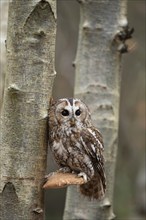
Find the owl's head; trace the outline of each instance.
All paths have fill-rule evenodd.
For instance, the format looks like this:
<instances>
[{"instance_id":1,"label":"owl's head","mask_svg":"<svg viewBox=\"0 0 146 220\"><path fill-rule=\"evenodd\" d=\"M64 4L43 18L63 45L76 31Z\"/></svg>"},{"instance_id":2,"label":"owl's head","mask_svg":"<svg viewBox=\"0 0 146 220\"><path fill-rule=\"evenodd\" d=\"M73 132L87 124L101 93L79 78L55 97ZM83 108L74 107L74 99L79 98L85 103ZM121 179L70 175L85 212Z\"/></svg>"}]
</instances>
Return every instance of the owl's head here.
<instances>
[{"instance_id":1,"label":"owl's head","mask_svg":"<svg viewBox=\"0 0 146 220\"><path fill-rule=\"evenodd\" d=\"M82 101L78 99L68 98L62 98L64 99L60 99L54 103L50 106L49 114L50 122L55 122L61 125L61 124L65 124L72 127L77 125L79 124L84 126L85 125L89 125L91 119L90 118L90 113L88 108Z\"/></svg>"}]
</instances>

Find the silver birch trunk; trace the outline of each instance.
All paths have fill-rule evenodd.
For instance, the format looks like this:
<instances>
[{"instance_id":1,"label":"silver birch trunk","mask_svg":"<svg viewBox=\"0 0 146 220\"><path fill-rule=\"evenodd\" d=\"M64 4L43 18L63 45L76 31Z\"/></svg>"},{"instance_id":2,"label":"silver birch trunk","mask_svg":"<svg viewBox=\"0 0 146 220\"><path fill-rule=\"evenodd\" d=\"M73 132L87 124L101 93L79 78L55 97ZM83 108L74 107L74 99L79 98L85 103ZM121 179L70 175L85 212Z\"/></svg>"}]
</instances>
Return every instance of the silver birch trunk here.
<instances>
[{"instance_id":1,"label":"silver birch trunk","mask_svg":"<svg viewBox=\"0 0 146 220\"><path fill-rule=\"evenodd\" d=\"M114 219L112 204L114 183L115 167L117 152L118 126L119 114L120 84L120 78L121 71L120 66L121 64L120 55L117 51L117 47L112 43L115 35L119 29L121 22L125 20L127 3L126 0L78 0L80 3L80 17L79 36L77 53L75 62L76 72L75 88L74 95L87 103L90 109L94 125L100 130L103 135L105 148L105 149L107 184L107 191L105 197L102 201L90 200L80 195L78 188L74 186L68 187L64 215L64 220L73 219L99 220Z\"/></svg>"},{"instance_id":2,"label":"silver birch trunk","mask_svg":"<svg viewBox=\"0 0 146 220\"><path fill-rule=\"evenodd\" d=\"M9 3L8 31L7 44L7 69L5 86L3 103L1 116L0 139L0 220L40 220L44 219L43 208L43 199L42 180L45 173L47 153L47 137L46 133L47 119L47 110L52 90L52 86L55 74L54 67L55 41L56 24L55 19L56 10L55 0L42 1L34 0L25 1L21 0L14 0Z\"/></svg>"}]
</instances>

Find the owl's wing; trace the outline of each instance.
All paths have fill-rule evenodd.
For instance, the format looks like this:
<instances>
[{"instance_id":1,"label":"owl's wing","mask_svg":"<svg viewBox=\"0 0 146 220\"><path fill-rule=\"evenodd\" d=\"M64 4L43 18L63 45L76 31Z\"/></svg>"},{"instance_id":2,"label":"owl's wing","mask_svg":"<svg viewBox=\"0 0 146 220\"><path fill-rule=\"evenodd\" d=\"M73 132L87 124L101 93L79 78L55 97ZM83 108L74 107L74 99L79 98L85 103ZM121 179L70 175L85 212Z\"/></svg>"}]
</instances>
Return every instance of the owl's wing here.
<instances>
[{"instance_id":1,"label":"owl's wing","mask_svg":"<svg viewBox=\"0 0 146 220\"><path fill-rule=\"evenodd\" d=\"M106 188L106 180L104 168L104 161L103 152L104 148L101 134L100 133L96 128L92 127L91 128L87 128L82 130L81 135L82 142L85 152L90 156L91 160L92 161L95 168L101 179L104 189Z\"/></svg>"}]
</instances>

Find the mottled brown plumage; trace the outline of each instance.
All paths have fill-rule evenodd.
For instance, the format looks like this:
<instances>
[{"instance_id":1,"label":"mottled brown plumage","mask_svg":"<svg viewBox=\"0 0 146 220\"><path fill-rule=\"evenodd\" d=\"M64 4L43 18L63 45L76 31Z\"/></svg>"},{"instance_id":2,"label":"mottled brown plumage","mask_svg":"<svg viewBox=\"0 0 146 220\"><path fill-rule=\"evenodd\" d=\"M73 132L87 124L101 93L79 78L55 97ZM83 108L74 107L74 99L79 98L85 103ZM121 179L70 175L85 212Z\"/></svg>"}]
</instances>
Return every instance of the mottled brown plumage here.
<instances>
[{"instance_id":1,"label":"mottled brown plumage","mask_svg":"<svg viewBox=\"0 0 146 220\"><path fill-rule=\"evenodd\" d=\"M51 104L49 111L49 144L54 157L57 163L63 172L74 172L83 177L86 183L80 186L81 193L88 197L97 199L103 197L106 187L106 181L104 169L103 144L102 137L99 131L92 125L91 120L90 113L88 108L81 100L69 98L71 99L64 98L57 101Z\"/></svg>"}]
</instances>

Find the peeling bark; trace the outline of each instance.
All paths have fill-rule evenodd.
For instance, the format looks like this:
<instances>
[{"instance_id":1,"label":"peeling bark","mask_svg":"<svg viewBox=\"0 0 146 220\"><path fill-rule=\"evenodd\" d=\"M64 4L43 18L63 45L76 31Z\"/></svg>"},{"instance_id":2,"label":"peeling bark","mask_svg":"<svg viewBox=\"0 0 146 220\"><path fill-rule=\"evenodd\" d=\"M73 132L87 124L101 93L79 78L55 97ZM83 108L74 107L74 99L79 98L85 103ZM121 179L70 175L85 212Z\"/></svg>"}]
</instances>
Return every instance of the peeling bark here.
<instances>
[{"instance_id":1,"label":"peeling bark","mask_svg":"<svg viewBox=\"0 0 146 220\"><path fill-rule=\"evenodd\" d=\"M106 168L107 182L107 190L105 198L103 200L99 201L94 200L90 201L81 195L80 195L76 186L68 187L64 215L64 220L73 219L104 220L109 219L107 220L114 219L112 207L115 167L117 152L118 124L119 114L120 81L120 60L121 56L117 51L117 45L113 41L116 34L119 31L122 20L126 19L126 0L106 1L102 0L78 0L80 4L81 14L79 32L79 38L76 59L75 63L76 73L75 88L74 95L87 103L90 109L94 125L100 130L103 135L105 147Z\"/></svg>"},{"instance_id":2,"label":"peeling bark","mask_svg":"<svg viewBox=\"0 0 146 220\"><path fill-rule=\"evenodd\" d=\"M5 220L43 220L43 199L42 180L45 174L47 151L47 137L46 133L47 119L47 112L49 101L51 95L53 82L55 76L54 65L55 43L56 22L55 21L56 14L55 10L56 6L54 0L42 1L32 0L30 1L14 0L9 3L8 33L7 44L7 69L3 103L1 115L0 146L0 194L0 219Z\"/></svg>"}]
</instances>

